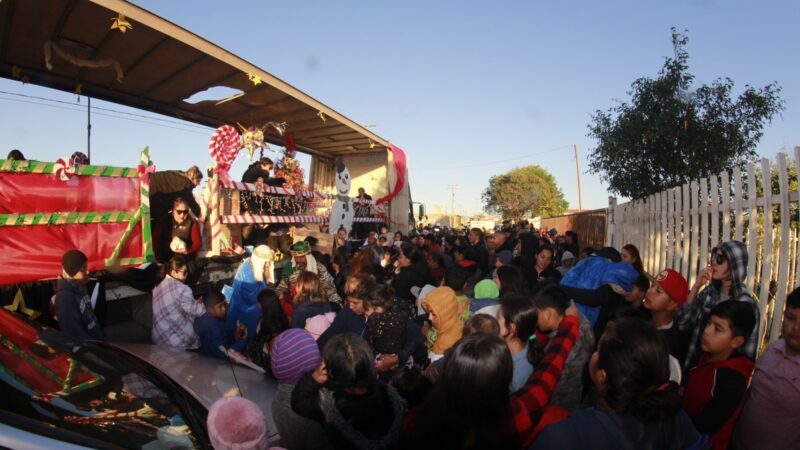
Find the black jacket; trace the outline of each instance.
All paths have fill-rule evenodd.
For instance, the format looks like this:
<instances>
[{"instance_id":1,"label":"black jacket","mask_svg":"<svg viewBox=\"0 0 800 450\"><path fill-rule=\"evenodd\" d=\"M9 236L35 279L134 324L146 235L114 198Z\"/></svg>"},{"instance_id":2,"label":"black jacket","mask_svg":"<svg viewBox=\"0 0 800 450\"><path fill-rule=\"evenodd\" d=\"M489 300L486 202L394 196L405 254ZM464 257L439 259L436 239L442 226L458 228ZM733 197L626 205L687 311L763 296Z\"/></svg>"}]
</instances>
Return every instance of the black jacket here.
<instances>
[{"instance_id":1,"label":"black jacket","mask_svg":"<svg viewBox=\"0 0 800 450\"><path fill-rule=\"evenodd\" d=\"M351 395L341 391L334 391L315 382L310 373L304 373L292 393L291 404L294 411L301 416L314 420L322 424L334 448L339 449L354 449L395 448L398 442L405 410L405 402L393 387L382 382L372 381L368 387L368 394L361 396Z\"/></svg>"},{"instance_id":2,"label":"black jacket","mask_svg":"<svg viewBox=\"0 0 800 450\"><path fill-rule=\"evenodd\" d=\"M421 287L430 281L430 276L423 260L422 262L408 267L402 268L393 280L391 285L395 292L395 297L403 300L407 303L415 303L415 298L410 289L415 286Z\"/></svg>"},{"instance_id":3,"label":"black jacket","mask_svg":"<svg viewBox=\"0 0 800 450\"><path fill-rule=\"evenodd\" d=\"M194 198L193 191L195 187L194 183L190 180L180 171L169 170L156 172L149 176L150 184L149 196L150 194L151 217L156 218L160 218L172 209L173 201L179 197L184 199L195 216L199 216L201 212L200 206Z\"/></svg>"}]
</instances>

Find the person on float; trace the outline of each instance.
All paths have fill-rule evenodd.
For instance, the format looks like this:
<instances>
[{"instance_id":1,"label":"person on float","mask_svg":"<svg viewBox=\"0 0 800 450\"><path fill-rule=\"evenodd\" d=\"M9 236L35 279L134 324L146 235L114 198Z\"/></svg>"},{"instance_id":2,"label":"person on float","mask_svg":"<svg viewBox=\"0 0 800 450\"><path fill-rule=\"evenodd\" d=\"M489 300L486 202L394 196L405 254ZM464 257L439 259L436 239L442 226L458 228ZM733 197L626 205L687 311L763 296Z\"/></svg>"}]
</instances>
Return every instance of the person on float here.
<instances>
[{"instance_id":1,"label":"person on float","mask_svg":"<svg viewBox=\"0 0 800 450\"><path fill-rule=\"evenodd\" d=\"M294 243L290 248L290 253L292 256L291 264L284 266L283 273L276 289L278 296L284 303L287 316L291 316L291 307L294 296L297 290L297 281L300 274L306 271L319 275L320 285L325 300L339 306L340 309L344 304L337 292L333 278L327 270L322 264L318 264L311 252L311 248L309 243L305 241Z\"/></svg>"},{"instance_id":2,"label":"person on float","mask_svg":"<svg viewBox=\"0 0 800 450\"><path fill-rule=\"evenodd\" d=\"M192 212L198 218L201 213L201 209L193 194L193 190L199 185L203 178L203 174L197 166L191 166L185 171L172 170L162 171L157 171L149 175L150 187L149 193L150 197L151 219L156 220L165 215L171 209L176 198L180 198L184 199Z\"/></svg>"},{"instance_id":3,"label":"person on float","mask_svg":"<svg viewBox=\"0 0 800 450\"><path fill-rule=\"evenodd\" d=\"M176 254L183 256L186 261L194 259L201 248L200 224L190 214L190 206L183 198L179 197L174 200L172 210L157 221L153 231L153 242L155 257L157 261L164 263Z\"/></svg>"},{"instance_id":4,"label":"person on float","mask_svg":"<svg viewBox=\"0 0 800 450\"><path fill-rule=\"evenodd\" d=\"M267 245L260 245L253 250L252 254L241 263L234 277L226 321L229 330L236 330L239 323L243 324L247 330L247 339L245 345L249 345L257 334L257 327L261 318L261 312L258 299L259 293L275 282L274 270L273 269L274 253Z\"/></svg>"}]
</instances>

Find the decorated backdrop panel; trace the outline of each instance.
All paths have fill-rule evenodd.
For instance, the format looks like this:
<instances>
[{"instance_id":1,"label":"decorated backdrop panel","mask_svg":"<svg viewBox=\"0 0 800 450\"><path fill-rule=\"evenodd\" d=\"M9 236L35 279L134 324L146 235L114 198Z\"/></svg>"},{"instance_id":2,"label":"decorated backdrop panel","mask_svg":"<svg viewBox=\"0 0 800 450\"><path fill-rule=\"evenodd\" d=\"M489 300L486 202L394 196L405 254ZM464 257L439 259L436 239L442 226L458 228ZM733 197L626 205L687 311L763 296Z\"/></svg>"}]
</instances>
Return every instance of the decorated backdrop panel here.
<instances>
[{"instance_id":1,"label":"decorated backdrop panel","mask_svg":"<svg viewBox=\"0 0 800 450\"><path fill-rule=\"evenodd\" d=\"M61 272L61 259L64 252L75 247L87 254L89 270L98 270L110 264L130 265L149 261L151 256L147 174L155 169L149 162L149 149L141 152L140 167L134 168L82 165L69 165L64 169L62 162L46 163L35 161L0 161L0 286L58 277ZM143 228L142 218L147 225Z\"/></svg>"},{"instance_id":2,"label":"decorated backdrop panel","mask_svg":"<svg viewBox=\"0 0 800 450\"><path fill-rule=\"evenodd\" d=\"M140 203L139 178L131 178L75 176L64 182L52 174L24 174L0 172L0 214L15 214L46 212L84 212L107 211L131 211L137 209Z\"/></svg>"},{"instance_id":3,"label":"decorated backdrop panel","mask_svg":"<svg viewBox=\"0 0 800 450\"><path fill-rule=\"evenodd\" d=\"M77 247L89 257L88 267L90 271L101 269L105 266L104 261L113 251L128 224L120 223L92 224L88 225L80 224L57 226L24 226L0 227L0 286L57 277L61 274L61 258L65 250ZM141 232L141 224L137 224L128 241L124 246L120 254L120 258L131 258L140 256L142 251Z\"/></svg>"}]
</instances>

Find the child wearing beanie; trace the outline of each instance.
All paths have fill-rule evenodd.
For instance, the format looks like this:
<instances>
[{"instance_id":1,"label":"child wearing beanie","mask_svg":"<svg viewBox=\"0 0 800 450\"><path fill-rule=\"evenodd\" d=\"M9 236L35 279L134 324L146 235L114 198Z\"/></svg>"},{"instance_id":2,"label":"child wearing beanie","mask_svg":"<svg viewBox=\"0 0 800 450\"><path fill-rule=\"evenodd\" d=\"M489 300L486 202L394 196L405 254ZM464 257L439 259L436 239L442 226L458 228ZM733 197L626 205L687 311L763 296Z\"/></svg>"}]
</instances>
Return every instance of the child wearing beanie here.
<instances>
[{"instance_id":1,"label":"child wearing beanie","mask_svg":"<svg viewBox=\"0 0 800 450\"><path fill-rule=\"evenodd\" d=\"M494 317L499 309L499 290L496 283L490 279L485 279L476 284L474 290L474 299L471 300L469 308L472 316L479 314L485 314Z\"/></svg>"},{"instance_id":2,"label":"child wearing beanie","mask_svg":"<svg viewBox=\"0 0 800 450\"><path fill-rule=\"evenodd\" d=\"M316 342L308 331L301 329L293 328L283 332L275 338L270 362L273 374L278 382L278 388L272 403L272 415L281 438L281 444L290 449L331 449L324 431L318 422L301 416L294 412L291 407L291 397L296 384L303 373L316 370L321 364L320 352Z\"/></svg>"},{"instance_id":3,"label":"child wearing beanie","mask_svg":"<svg viewBox=\"0 0 800 450\"><path fill-rule=\"evenodd\" d=\"M216 400L209 410L207 421L207 427L210 441L215 450L286 450L281 447L269 447L267 423L265 417L258 407L251 401L241 397L227 397Z\"/></svg>"}]
</instances>

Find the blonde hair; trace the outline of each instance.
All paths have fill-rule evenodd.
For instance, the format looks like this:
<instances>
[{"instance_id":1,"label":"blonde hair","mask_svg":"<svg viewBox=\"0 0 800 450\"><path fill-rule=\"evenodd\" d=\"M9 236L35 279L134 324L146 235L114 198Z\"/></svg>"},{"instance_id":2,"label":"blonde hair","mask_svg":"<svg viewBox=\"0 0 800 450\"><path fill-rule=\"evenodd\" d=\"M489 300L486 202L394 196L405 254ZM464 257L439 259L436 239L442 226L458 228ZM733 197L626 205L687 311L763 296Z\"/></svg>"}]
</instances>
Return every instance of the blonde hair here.
<instances>
[{"instance_id":1,"label":"blonde hair","mask_svg":"<svg viewBox=\"0 0 800 450\"><path fill-rule=\"evenodd\" d=\"M321 289L319 276L316 273L305 271L299 275L296 282L298 288L293 302L295 306L307 301L314 303L323 303L325 300L323 293Z\"/></svg>"},{"instance_id":2,"label":"blonde hair","mask_svg":"<svg viewBox=\"0 0 800 450\"><path fill-rule=\"evenodd\" d=\"M201 180L203 177L203 175L198 166L194 165L190 167L189 167L185 173L185 176L191 180L195 180L194 179L199 177Z\"/></svg>"}]
</instances>

